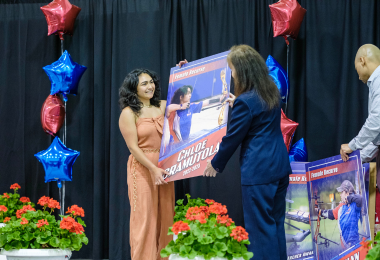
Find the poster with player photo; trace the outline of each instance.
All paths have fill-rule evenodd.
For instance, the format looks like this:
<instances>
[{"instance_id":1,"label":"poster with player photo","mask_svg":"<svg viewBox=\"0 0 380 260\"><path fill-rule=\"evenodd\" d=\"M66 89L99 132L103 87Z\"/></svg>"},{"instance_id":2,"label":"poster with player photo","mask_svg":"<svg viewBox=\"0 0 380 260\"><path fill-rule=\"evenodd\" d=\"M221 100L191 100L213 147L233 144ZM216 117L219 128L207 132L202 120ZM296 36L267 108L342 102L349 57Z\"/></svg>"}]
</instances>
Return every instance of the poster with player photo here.
<instances>
[{"instance_id":1,"label":"poster with player photo","mask_svg":"<svg viewBox=\"0 0 380 260\"><path fill-rule=\"evenodd\" d=\"M226 133L229 105L226 101L230 92L231 72L227 62L228 51L216 55L193 61L182 66L181 68L177 67L172 68L170 75L166 111L159 160L159 167L165 169L170 175L165 181L171 181L193 177L202 175L207 163L207 160L211 160L218 150L220 142Z\"/></svg>"},{"instance_id":2,"label":"poster with player photo","mask_svg":"<svg viewBox=\"0 0 380 260\"><path fill-rule=\"evenodd\" d=\"M365 250L360 250L362 246L359 242L370 240L371 236L368 211L368 203L365 179L365 175L360 158L360 151L356 151L349 155L349 160L345 162L342 160L340 155L306 164L310 219L313 238L314 254L315 258L320 260L341 259L364 259L365 255Z\"/></svg>"}]
</instances>

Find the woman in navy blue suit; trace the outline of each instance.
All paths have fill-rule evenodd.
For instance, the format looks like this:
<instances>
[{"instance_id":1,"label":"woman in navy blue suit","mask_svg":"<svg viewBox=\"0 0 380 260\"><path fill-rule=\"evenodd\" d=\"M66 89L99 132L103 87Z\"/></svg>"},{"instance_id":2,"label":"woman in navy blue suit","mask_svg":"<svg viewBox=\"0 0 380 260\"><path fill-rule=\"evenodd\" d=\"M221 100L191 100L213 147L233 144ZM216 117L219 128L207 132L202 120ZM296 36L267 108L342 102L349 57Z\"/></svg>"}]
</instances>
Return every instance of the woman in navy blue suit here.
<instances>
[{"instance_id":1,"label":"woman in navy blue suit","mask_svg":"<svg viewBox=\"0 0 380 260\"><path fill-rule=\"evenodd\" d=\"M204 176L215 177L217 173L223 172L226 164L239 145L241 145L240 161L242 193L245 227L249 235L250 244L247 249L255 254L253 259L258 260L271 259L269 260L287 259L284 224L285 212L285 198L291 172L287 150L282 135L280 126L281 114L279 91L269 75L265 62L258 52L251 47L246 45L232 46L227 58L234 80L236 97L231 94L229 99L232 110L230 124L226 135L222 141L218 152L205 169Z\"/></svg>"}]
</instances>

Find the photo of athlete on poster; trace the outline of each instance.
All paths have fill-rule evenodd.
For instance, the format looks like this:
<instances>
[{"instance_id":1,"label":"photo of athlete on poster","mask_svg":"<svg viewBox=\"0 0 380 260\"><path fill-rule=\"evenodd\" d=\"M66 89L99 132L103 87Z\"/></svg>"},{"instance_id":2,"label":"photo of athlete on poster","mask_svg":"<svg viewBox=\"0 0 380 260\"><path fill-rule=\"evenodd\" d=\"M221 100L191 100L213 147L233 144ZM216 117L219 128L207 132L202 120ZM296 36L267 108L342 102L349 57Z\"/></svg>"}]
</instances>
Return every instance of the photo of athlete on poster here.
<instances>
[{"instance_id":1,"label":"photo of athlete on poster","mask_svg":"<svg viewBox=\"0 0 380 260\"><path fill-rule=\"evenodd\" d=\"M226 101L230 91L231 71L228 66L226 57L228 52L218 54L188 63L179 68L178 66L171 69L168 92L167 102L159 162L160 167L166 170L171 175L165 180L169 181L198 176L202 174L207 161L213 158L217 151L222 138L226 133L229 105Z\"/></svg>"},{"instance_id":2,"label":"photo of athlete on poster","mask_svg":"<svg viewBox=\"0 0 380 260\"><path fill-rule=\"evenodd\" d=\"M186 85L177 89L174 93L174 95L170 103L167 107L166 117L167 117L169 123L169 127L171 138L172 143L178 143L189 139L192 123L192 119L194 114L201 113L203 108L211 105L217 103L221 103L225 96L222 95L220 98L209 99L195 103L190 103L193 91L193 87L190 85Z\"/></svg>"},{"instance_id":3,"label":"photo of athlete on poster","mask_svg":"<svg viewBox=\"0 0 380 260\"><path fill-rule=\"evenodd\" d=\"M340 156L337 156L307 164L307 172L311 218L311 224L314 246L314 251L320 260L340 259L344 256L348 257L356 253L358 257L362 239L369 240L371 236L369 223L367 194L365 184L365 180L359 152L350 154L350 158L347 162L343 162Z\"/></svg>"}]
</instances>

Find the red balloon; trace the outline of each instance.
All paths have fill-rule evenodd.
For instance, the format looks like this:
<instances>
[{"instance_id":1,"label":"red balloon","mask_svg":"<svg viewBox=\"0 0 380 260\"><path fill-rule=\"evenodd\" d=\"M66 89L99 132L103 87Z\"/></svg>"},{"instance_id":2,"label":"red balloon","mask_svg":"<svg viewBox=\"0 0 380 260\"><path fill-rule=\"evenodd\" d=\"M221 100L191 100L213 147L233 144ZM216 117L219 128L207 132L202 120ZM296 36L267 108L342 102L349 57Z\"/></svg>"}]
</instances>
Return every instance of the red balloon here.
<instances>
[{"instance_id":1,"label":"red balloon","mask_svg":"<svg viewBox=\"0 0 380 260\"><path fill-rule=\"evenodd\" d=\"M48 35L55 34L59 35L61 40L63 40L63 34L73 35L74 26L75 20L77 16L82 9L72 4L67 0L54 0L49 4L45 6L40 7L46 18L48 26Z\"/></svg>"},{"instance_id":2,"label":"red balloon","mask_svg":"<svg viewBox=\"0 0 380 260\"><path fill-rule=\"evenodd\" d=\"M281 109L281 129L285 145L286 145L288 152L289 152L290 147L294 133L299 124L287 118L284 112Z\"/></svg>"},{"instance_id":3,"label":"red balloon","mask_svg":"<svg viewBox=\"0 0 380 260\"><path fill-rule=\"evenodd\" d=\"M53 136L59 131L63 124L64 123L65 113L64 103L58 95L49 95L45 101L42 107L41 112L41 121L42 127L44 131Z\"/></svg>"},{"instance_id":4,"label":"red balloon","mask_svg":"<svg viewBox=\"0 0 380 260\"><path fill-rule=\"evenodd\" d=\"M288 37L290 36L294 39L296 39L299 32L300 27L307 9L302 8L300 4L295 0L281 0L269 6L271 12L273 28L274 37L280 36L284 37L287 44L289 45Z\"/></svg>"}]
</instances>

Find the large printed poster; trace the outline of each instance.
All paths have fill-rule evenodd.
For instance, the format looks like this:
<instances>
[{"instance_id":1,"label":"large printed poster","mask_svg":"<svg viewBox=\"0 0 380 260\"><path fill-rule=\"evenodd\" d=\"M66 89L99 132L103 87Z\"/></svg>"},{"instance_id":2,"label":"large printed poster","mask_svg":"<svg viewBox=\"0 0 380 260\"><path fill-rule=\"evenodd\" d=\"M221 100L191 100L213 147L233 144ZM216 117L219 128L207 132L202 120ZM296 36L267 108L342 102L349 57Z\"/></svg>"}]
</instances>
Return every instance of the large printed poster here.
<instances>
[{"instance_id":1,"label":"large printed poster","mask_svg":"<svg viewBox=\"0 0 380 260\"><path fill-rule=\"evenodd\" d=\"M165 169L170 175L165 181L171 181L193 177L202 175L208 160L211 160L217 152L221 141L226 132L229 105L225 101L230 90L231 72L226 59L229 52L225 52L185 64L182 68L176 67L172 68L170 75L166 110L163 134L159 159L159 167Z\"/></svg>"},{"instance_id":2,"label":"large printed poster","mask_svg":"<svg viewBox=\"0 0 380 260\"><path fill-rule=\"evenodd\" d=\"M298 259L302 260L313 259L313 242L309 219L309 205L307 183L305 166L306 162L291 162L292 173L289 177L289 184L286 196L285 228L285 229L288 260Z\"/></svg>"},{"instance_id":3,"label":"large printed poster","mask_svg":"<svg viewBox=\"0 0 380 260\"><path fill-rule=\"evenodd\" d=\"M325 260L336 259L365 259L365 252L360 250L362 240L369 240L371 236L370 231L368 211L368 202L365 181L365 177L360 158L360 151L350 154L348 162L343 162L340 155L310 163L306 165L310 214L315 259Z\"/></svg>"}]
</instances>

